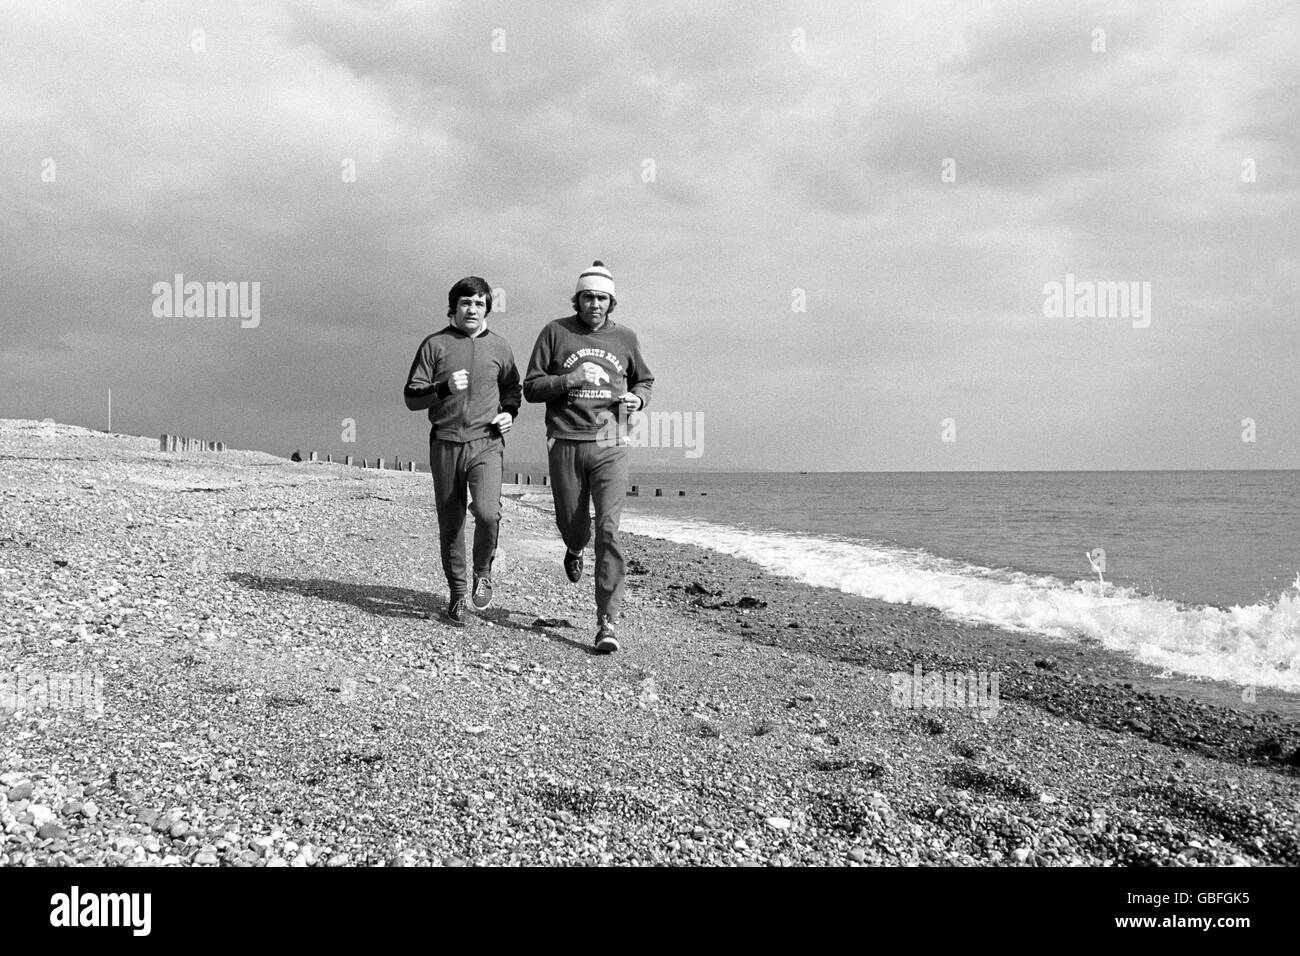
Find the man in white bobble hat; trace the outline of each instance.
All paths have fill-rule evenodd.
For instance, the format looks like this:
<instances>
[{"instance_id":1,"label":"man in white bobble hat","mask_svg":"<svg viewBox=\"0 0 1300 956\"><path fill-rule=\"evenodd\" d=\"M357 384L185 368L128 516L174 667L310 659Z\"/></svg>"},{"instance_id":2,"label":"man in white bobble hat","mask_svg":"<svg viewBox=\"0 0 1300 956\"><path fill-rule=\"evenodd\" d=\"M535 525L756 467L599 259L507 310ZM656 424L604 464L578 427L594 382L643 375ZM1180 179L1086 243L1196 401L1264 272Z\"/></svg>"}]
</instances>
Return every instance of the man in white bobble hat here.
<instances>
[{"instance_id":1,"label":"man in white bobble hat","mask_svg":"<svg viewBox=\"0 0 1300 956\"><path fill-rule=\"evenodd\" d=\"M609 320L617 304L613 276L599 259L580 274L571 302L575 314L547 323L536 340L523 385L526 401L546 404L548 460L556 523L567 549L563 564L568 579L576 584L581 578L584 551L593 534L588 505L595 505L595 593L597 624L594 649L605 654L620 649L615 630L623 594L625 563L617 535L628 479L628 446L599 440L613 411L635 412L647 406L655 378L646 364L634 332Z\"/></svg>"}]
</instances>

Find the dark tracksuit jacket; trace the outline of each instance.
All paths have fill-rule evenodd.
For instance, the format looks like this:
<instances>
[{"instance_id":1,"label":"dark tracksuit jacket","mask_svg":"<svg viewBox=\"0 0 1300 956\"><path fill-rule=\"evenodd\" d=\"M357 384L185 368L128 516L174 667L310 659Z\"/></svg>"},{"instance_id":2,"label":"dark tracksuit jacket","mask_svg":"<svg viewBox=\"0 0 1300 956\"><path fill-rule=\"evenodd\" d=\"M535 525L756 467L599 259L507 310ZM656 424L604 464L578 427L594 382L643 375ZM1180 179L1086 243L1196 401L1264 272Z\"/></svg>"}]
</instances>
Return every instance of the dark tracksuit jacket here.
<instances>
[{"instance_id":1,"label":"dark tracksuit jacket","mask_svg":"<svg viewBox=\"0 0 1300 956\"><path fill-rule=\"evenodd\" d=\"M472 495L475 521L473 567L475 577L489 577L497 545L505 438L489 424L498 413L507 412L517 418L521 400L520 376L507 340L489 330L472 337L451 324L422 341L412 364L404 390L404 401L409 410L427 410L430 427L430 467L434 479L442 564L453 598L468 592L463 532L468 501L467 492ZM453 371L466 369L470 387L455 393L449 383Z\"/></svg>"},{"instance_id":2,"label":"dark tracksuit jacket","mask_svg":"<svg viewBox=\"0 0 1300 956\"><path fill-rule=\"evenodd\" d=\"M616 536L628 479L628 448L597 439L610 434L609 415L618 411L618 399L628 391L640 396L643 408L649 404L654 378L641 353L635 332L608 319L597 331L590 331L576 314L546 324L535 343L523 385L524 397L531 402L545 402L549 466L557 526L569 552L582 553L592 536L589 503L596 505L595 594L598 617L617 619L622 599L626 563ZM584 362L594 363L606 373L599 384L567 388L562 378Z\"/></svg>"}]
</instances>

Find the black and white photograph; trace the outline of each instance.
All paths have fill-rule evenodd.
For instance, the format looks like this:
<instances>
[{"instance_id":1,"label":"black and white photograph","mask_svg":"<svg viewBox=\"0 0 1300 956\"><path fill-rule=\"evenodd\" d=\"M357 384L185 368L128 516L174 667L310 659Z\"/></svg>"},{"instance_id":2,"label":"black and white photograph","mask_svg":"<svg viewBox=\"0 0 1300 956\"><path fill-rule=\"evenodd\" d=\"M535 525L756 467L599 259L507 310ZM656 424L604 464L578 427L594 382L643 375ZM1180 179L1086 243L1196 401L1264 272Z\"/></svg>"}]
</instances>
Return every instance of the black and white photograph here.
<instances>
[{"instance_id":1,"label":"black and white photograph","mask_svg":"<svg viewBox=\"0 0 1300 956\"><path fill-rule=\"evenodd\" d=\"M0 0L0 881L18 929L192 941L199 898L257 919L258 899L341 913L365 897L468 891L497 919L517 868L599 868L567 889L564 907L641 914L646 896L712 897L722 883L702 870L819 870L815 886L868 898L900 920L933 920L937 894L990 917L1071 935L1148 938L1158 928L1238 945L1282 919L1281 881L1300 862L1300 6L1282 0ZM764 908L814 876L732 876L731 892ZM607 871L673 867L681 875L652 891L649 877ZM236 869L310 869L335 873L240 877ZM290 925L266 926L267 939L309 940ZM419 902L385 918L420 926ZM1047 917L1072 885L1069 922Z\"/></svg>"}]
</instances>

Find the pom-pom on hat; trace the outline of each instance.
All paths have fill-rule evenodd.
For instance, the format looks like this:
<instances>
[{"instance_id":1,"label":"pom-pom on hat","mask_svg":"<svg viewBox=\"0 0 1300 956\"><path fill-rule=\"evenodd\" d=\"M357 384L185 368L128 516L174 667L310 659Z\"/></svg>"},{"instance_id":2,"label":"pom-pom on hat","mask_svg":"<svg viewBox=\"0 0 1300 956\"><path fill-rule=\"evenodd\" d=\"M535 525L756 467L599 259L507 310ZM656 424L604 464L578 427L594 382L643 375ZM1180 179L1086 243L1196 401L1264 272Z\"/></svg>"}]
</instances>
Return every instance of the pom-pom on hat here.
<instances>
[{"instance_id":1,"label":"pom-pom on hat","mask_svg":"<svg viewBox=\"0 0 1300 956\"><path fill-rule=\"evenodd\" d=\"M595 260L592 265L581 273L578 279L575 291L575 295L579 294L584 291L593 291L604 292L613 297L615 296L615 284L611 273L600 260Z\"/></svg>"}]
</instances>

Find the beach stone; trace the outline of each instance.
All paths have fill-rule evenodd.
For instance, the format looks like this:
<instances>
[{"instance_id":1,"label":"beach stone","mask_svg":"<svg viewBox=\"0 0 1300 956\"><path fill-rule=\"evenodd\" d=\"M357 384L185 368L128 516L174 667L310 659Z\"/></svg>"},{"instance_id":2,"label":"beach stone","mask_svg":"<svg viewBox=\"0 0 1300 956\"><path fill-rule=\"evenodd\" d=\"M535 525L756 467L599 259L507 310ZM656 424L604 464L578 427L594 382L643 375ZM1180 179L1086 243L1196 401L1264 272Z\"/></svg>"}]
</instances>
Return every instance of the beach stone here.
<instances>
[{"instance_id":1,"label":"beach stone","mask_svg":"<svg viewBox=\"0 0 1300 956\"><path fill-rule=\"evenodd\" d=\"M781 817L768 817L765 822L770 826L778 830L786 830L790 828L791 822L789 819Z\"/></svg>"},{"instance_id":2,"label":"beach stone","mask_svg":"<svg viewBox=\"0 0 1300 956\"><path fill-rule=\"evenodd\" d=\"M290 862L281 857L276 856L269 859L266 865L270 868L290 867Z\"/></svg>"},{"instance_id":3,"label":"beach stone","mask_svg":"<svg viewBox=\"0 0 1300 956\"><path fill-rule=\"evenodd\" d=\"M88 800L81 805L80 812L82 816L89 820L94 820L98 814L98 808L94 801Z\"/></svg>"},{"instance_id":4,"label":"beach stone","mask_svg":"<svg viewBox=\"0 0 1300 956\"><path fill-rule=\"evenodd\" d=\"M1012 858L1018 863L1024 863L1029 857L1032 851L1024 847L1019 847L1012 851Z\"/></svg>"},{"instance_id":5,"label":"beach stone","mask_svg":"<svg viewBox=\"0 0 1300 956\"><path fill-rule=\"evenodd\" d=\"M49 807L39 804L32 804L28 809L28 815L32 818L28 822L38 828L42 827L46 824L56 820L56 815Z\"/></svg>"},{"instance_id":6,"label":"beach stone","mask_svg":"<svg viewBox=\"0 0 1300 956\"><path fill-rule=\"evenodd\" d=\"M54 822L47 822L38 829L37 834L42 839L53 839L57 840L66 839L69 834L68 830Z\"/></svg>"},{"instance_id":7,"label":"beach stone","mask_svg":"<svg viewBox=\"0 0 1300 956\"><path fill-rule=\"evenodd\" d=\"M34 783L31 781L25 781L13 787L8 791L7 796L8 801L12 803L30 798L34 791Z\"/></svg>"},{"instance_id":8,"label":"beach stone","mask_svg":"<svg viewBox=\"0 0 1300 956\"><path fill-rule=\"evenodd\" d=\"M219 864L219 858L215 852L205 851L200 851L194 858L193 862L197 865L208 865L210 866Z\"/></svg>"},{"instance_id":9,"label":"beach stone","mask_svg":"<svg viewBox=\"0 0 1300 956\"><path fill-rule=\"evenodd\" d=\"M855 848L850 850L848 855L854 862L863 863L866 861L866 852L860 848Z\"/></svg>"},{"instance_id":10,"label":"beach stone","mask_svg":"<svg viewBox=\"0 0 1300 956\"><path fill-rule=\"evenodd\" d=\"M189 824L183 821L176 821L170 828L168 832L173 839L182 839L188 835L191 829Z\"/></svg>"}]
</instances>

